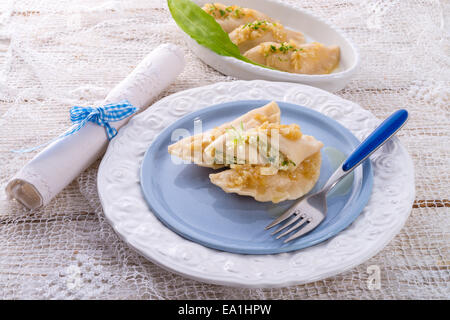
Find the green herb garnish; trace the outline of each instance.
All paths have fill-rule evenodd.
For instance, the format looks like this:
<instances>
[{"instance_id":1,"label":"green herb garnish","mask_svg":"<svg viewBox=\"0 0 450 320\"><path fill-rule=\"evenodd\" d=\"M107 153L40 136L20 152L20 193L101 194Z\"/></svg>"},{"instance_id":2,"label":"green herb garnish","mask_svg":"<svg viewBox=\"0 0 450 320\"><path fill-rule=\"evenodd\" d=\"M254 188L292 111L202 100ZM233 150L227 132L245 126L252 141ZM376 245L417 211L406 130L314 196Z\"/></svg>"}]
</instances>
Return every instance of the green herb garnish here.
<instances>
[{"instance_id":1,"label":"green herb garnish","mask_svg":"<svg viewBox=\"0 0 450 320\"><path fill-rule=\"evenodd\" d=\"M291 160L285 159L287 160L284 160L281 164L281 166L288 166L289 164L293 164L291 165L296 166L295 162L294 162Z\"/></svg>"},{"instance_id":2,"label":"green herb garnish","mask_svg":"<svg viewBox=\"0 0 450 320\"><path fill-rule=\"evenodd\" d=\"M280 47L278 48L279 50L280 51L284 53L286 53L290 50L295 48L291 45L286 44L288 43L282 43Z\"/></svg>"},{"instance_id":3,"label":"green herb garnish","mask_svg":"<svg viewBox=\"0 0 450 320\"><path fill-rule=\"evenodd\" d=\"M239 49L230 39L228 35L216 21L213 17L203 10L200 7L190 0L168 0L168 6L173 18L179 27L199 44L213 51L219 55L233 57L242 61L266 68L271 69L272 68L256 63L241 55ZM238 18L241 14L240 11L236 8L235 14Z\"/></svg>"},{"instance_id":4,"label":"green herb garnish","mask_svg":"<svg viewBox=\"0 0 450 320\"><path fill-rule=\"evenodd\" d=\"M268 29L264 26L267 26L268 25L267 21L263 20L264 21L257 21L248 23L243 25L242 28L250 28L254 30L258 30L260 28L265 31Z\"/></svg>"}]
</instances>

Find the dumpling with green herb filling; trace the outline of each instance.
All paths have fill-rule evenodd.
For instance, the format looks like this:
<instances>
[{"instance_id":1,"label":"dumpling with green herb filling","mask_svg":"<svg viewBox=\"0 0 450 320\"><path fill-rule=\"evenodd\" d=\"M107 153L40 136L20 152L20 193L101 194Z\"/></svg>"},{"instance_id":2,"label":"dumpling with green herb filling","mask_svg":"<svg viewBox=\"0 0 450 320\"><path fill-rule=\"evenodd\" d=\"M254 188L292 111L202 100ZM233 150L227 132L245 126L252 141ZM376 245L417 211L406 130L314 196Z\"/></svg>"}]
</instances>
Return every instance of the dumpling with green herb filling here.
<instances>
[{"instance_id":1,"label":"dumpling with green herb filling","mask_svg":"<svg viewBox=\"0 0 450 320\"><path fill-rule=\"evenodd\" d=\"M243 8L235 5L229 6L219 3L206 3L202 9L214 18L221 26L224 31L228 33L240 26L258 20L263 20L272 21L269 17L262 13L256 10L248 8Z\"/></svg>"},{"instance_id":2,"label":"dumpling with green herb filling","mask_svg":"<svg viewBox=\"0 0 450 320\"><path fill-rule=\"evenodd\" d=\"M241 53L242 54L254 47L265 42L275 42L280 43L290 41L297 44L305 43L304 37L302 33L285 29L280 23L271 22L264 20L258 20L241 26L232 31L229 35L232 42L237 45Z\"/></svg>"},{"instance_id":3,"label":"dumpling with green herb filling","mask_svg":"<svg viewBox=\"0 0 450 320\"><path fill-rule=\"evenodd\" d=\"M329 74L338 66L340 58L340 50L338 46L326 46L320 43L315 42L299 45L294 42L279 43L273 42L264 42L244 53L244 56L257 63L264 65L283 71L302 74Z\"/></svg>"},{"instance_id":4,"label":"dumpling with green herb filling","mask_svg":"<svg viewBox=\"0 0 450 320\"><path fill-rule=\"evenodd\" d=\"M211 144L230 129L235 128L242 128L242 130L248 130L252 128L257 127L266 122L271 123L280 123L280 114L281 112L276 102L273 101L263 106L252 110L234 120L206 132L184 138L168 146L168 151L170 154L186 161L192 162L200 166L215 168L223 167L224 163L216 163L204 154L205 150Z\"/></svg>"},{"instance_id":5,"label":"dumpling with green herb filling","mask_svg":"<svg viewBox=\"0 0 450 320\"><path fill-rule=\"evenodd\" d=\"M319 150L324 145L319 141L314 138L314 137L302 134L297 124L285 125L277 123L270 123L266 121L262 125L245 130L243 124L239 127L232 126L222 135L218 137L204 149L204 158L208 162L213 162L216 164L248 164L265 166L270 164L271 168L263 169L266 173L273 172L274 174L278 170L292 170L305 159Z\"/></svg>"},{"instance_id":6,"label":"dumpling with green herb filling","mask_svg":"<svg viewBox=\"0 0 450 320\"><path fill-rule=\"evenodd\" d=\"M253 141L259 145L259 152L263 159L262 163L258 158L258 163L242 162L237 161L229 165L230 169L209 175L210 181L228 193L236 193L240 195L252 196L258 201L271 201L275 203L286 200L291 200L299 198L311 190L320 176L321 156L320 150L323 146L323 143L308 135L303 135L297 125L284 125L266 123L259 127L249 130L244 136L252 131L257 132L259 138ZM269 135L273 136L277 133L276 139L261 137ZM251 145L250 139L241 139ZM276 145L272 143L278 141Z\"/></svg>"},{"instance_id":7,"label":"dumpling with green herb filling","mask_svg":"<svg viewBox=\"0 0 450 320\"><path fill-rule=\"evenodd\" d=\"M273 175L262 175L259 167L250 165L235 165L230 169L209 175L210 181L227 193L234 193L245 196L251 196L256 200L262 202L266 202L270 201L276 203L287 200L295 200L308 193L315 185L320 175L321 159L321 153L317 152L306 159L293 171L279 171Z\"/></svg>"}]
</instances>

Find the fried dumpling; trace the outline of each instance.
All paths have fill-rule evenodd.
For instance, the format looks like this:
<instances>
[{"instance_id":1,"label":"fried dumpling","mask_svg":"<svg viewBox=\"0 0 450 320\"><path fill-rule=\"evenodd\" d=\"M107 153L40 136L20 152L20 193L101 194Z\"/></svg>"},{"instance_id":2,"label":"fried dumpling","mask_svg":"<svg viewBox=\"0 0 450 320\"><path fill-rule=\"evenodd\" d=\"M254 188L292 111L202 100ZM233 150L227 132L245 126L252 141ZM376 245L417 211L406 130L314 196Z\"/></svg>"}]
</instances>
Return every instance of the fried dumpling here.
<instances>
[{"instance_id":1,"label":"fried dumpling","mask_svg":"<svg viewBox=\"0 0 450 320\"><path fill-rule=\"evenodd\" d=\"M280 110L276 102L272 101L264 106L259 108L254 109L232 121L201 134L199 134L184 138L173 144L168 147L168 151L170 154L186 161L192 162L200 166L215 168L223 167L224 163L216 163L208 158L205 159L204 152L206 148L218 138L227 132L227 130L234 128L240 128L243 130L248 130L252 128L257 127L264 123L280 123Z\"/></svg>"},{"instance_id":2,"label":"fried dumpling","mask_svg":"<svg viewBox=\"0 0 450 320\"><path fill-rule=\"evenodd\" d=\"M302 134L298 125L294 124L288 125L266 123L241 134L241 138L235 144L238 148L232 148L230 154L238 156L233 158L229 157L232 161L225 164L230 165L230 169L209 176L212 183L222 188L225 192L251 196L260 201L270 201L275 202L296 199L310 191L319 177L321 160L320 150L324 144L311 136ZM253 159L239 157L238 147L249 149L254 148L258 150L257 156ZM242 152L243 157L248 153ZM258 137L252 141L251 137Z\"/></svg>"},{"instance_id":3,"label":"fried dumpling","mask_svg":"<svg viewBox=\"0 0 450 320\"><path fill-rule=\"evenodd\" d=\"M318 151L306 159L292 171L288 170L279 170L275 175L265 175L261 174L261 167L249 165L234 165L233 168L209 175L210 181L221 188L228 193L236 193L240 195L250 196L261 202L271 201L275 203L287 200L292 200L297 199L310 191L316 183L320 175L321 159L321 153Z\"/></svg>"},{"instance_id":4,"label":"fried dumpling","mask_svg":"<svg viewBox=\"0 0 450 320\"><path fill-rule=\"evenodd\" d=\"M253 110L236 119L204 133L185 138L169 146L168 150L170 154L201 166L215 168L228 167L229 169L209 175L210 181L228 193L236 193L240 195L252 196L258 201L271 201L275 203L280 201L296 199L310 191L317 181L320 174L321 158L320 150L323 146L323 143L308 135L303 134L297 124L280 124L280 110L276 102L273 101L264 106Z\"/></svg>"},{"instance_id":5,"label":"fried dumpling","mask_svg":"<svg viewBox=\"0 0 450 320\"><path fill-rule=\"evenodd\" d=\"M271 42L264 42L244 53L244 56L255 62L283 71L304 74L327 74L331 72L338 66L340 57L340 50L338 46L326 46L320 43L314 42L300 45L294 42L281 43Z\"/></svg>"},{"instance_id":6,"label":"fried dumpling","mask_svg":"<svg viewBox=\"0 0 450 320\"><path fill-rule=\"evenodd\" d=\"M229 35L232 42L237 45L241 53L242 54L254 47L265 42L285 42L292 41L293 43L300 44L304 43L305 39L302 33L285 29L280 23L272 22L265 20L258 20L253 22L243 25L233 30Z\"/></svg>"},{"instance_id":7,"label":"fried dumpling","mask_svg":"<svg viewBox=\"0 0 450 320\"><path fill-rule=\"evenodd\" d=\"M259 11L247 8L243 8L235 5L229 6L219 3L207 3L201 8L206 12L215 18L215 19L221 26L224 31L228 33L240 26L257 20L261 20L272 21L269 17Z\"/></svg>"},{"instance_id":8,"label":"fried dumpling","mask_svg":"<svg viewBox=\"0 0 450 320\"><path fill-rule=\"evenodd\" d=\"M277 170L293 170L304 160L319 150L324 145L319 141L314 138L314 137L302 134L298 125L294 124L286 125L275 123L264 122L263 124L245 131L241 128L233 127L229 129L222 135L218 137L204 149L204 161L228 165L235 164L270 165L271 169L263 168L264 174L275 174Z\"/></svg>"}]
</instances>

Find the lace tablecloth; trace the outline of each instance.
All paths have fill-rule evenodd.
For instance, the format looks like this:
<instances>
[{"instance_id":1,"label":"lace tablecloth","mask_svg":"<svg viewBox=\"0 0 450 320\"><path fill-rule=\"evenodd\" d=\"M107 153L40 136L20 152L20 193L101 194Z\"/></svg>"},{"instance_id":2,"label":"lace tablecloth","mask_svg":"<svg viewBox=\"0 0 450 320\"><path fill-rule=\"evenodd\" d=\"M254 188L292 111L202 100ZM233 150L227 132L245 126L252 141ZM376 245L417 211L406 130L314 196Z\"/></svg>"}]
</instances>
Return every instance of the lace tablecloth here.
<instances>
[{"instance_id":1,"label":"lace tablecloth","mask_svg":"<svg viewBox=\"0 0 450 320\"><path fill-rule=\"evenodd\" d=\"M450 104L450 2L427 0L385 1L379 0L357 1L320 0L286 1L292 5L304 8L340 27L359 47L362 60L359 72L346 88L336 94L359 104L381 118L387 117L395 108L407 108L411 115L409 124L398 134L414 160L416 172L416 198L411 215L405 226L383 251L365 263L347 272L318 282L278 289L239 289L201 283L165 271L132 251L118 238L104 219L96 189L97 163L82 174L46 207L31 213L15 203L7 201L3 190L8 179L31 158L34 154L18 154L8 151L25 146L39 145L64 131L69 125L68 111L71 105L91 105L101 101L113 86L126 76L143 57L160 43L173 41L184 49L187 62L187 68L162 96L186 89L216 82L235 80L217 72L197 59L185 44L183 36L171 18L165 1L153 0L96 1L88 0L78 1L2 0L0 7L0 188L0 298L171 299L221 299L225 298L246 299L372 299L446 299L450 298L449 213L450 166L449 162ZM380 286L369 286L368 282L374 268L380 271Z\"/></svg>"}]
</instances>

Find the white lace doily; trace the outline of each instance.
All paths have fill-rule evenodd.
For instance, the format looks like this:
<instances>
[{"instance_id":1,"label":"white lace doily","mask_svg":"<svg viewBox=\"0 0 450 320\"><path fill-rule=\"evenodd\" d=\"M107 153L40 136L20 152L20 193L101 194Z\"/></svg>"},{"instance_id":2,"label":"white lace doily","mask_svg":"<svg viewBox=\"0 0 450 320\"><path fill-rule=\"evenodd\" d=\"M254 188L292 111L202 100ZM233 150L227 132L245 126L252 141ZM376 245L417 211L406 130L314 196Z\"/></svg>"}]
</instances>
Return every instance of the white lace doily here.
<instances>
[{"instance_id":1,"label":"white lace doily","mask_svg":"<svg viewBox=\"0 0 450 320\"><path fill-rule=\"evenodd\" d=\"M201 283L164 270L137 254L121 241L106 222L99 203L96 188L97 164L87 170L44 209L30 213L17 204L7 201L4 193L0 191L0 298L66 298L177 299L181 298L290 299L449 299L450 263L448 235L450 223L449 206L450 170L448 141L450 134L450 74L450 10L448 1L430 0L388 1L287 0L282 2L307 10L341 29L360 48L361 66L352 81L337 95L360 105L380 119L387 117L396 108L407 108L410 113L410 121L399 133L399 137L411 156L415 167L416 197L411 214L401 232L379 253L361 265L336 276L306 284L277 289L239 289ZM113 87L125 77L146 54L163 42L173 42L183 48L187 65L185 70L161 97L183 90L222 81L235 80L217 72L200 61L185 44L184 36L172 20L164 0L79 0L5 0L0 2L0 188L4 189L6 182L35 154L15 154L8 151L19 146L39 145L62 133L71 123L68 116L71 105L90 105L101 102ZM368 287L373 268L379 268L380 288Z\"/></svg>"}]
</instances>

